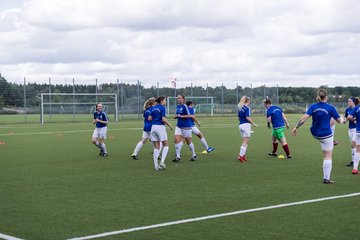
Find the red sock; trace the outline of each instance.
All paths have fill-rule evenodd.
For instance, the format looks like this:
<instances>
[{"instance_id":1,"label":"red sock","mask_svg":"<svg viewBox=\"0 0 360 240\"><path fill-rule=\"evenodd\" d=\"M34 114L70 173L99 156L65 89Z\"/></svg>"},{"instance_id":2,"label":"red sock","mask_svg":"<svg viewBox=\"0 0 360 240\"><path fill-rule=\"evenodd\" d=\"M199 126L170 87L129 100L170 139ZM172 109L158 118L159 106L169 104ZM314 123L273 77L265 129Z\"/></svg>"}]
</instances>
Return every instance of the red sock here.
<instances>
[{"instance_id":1,"label":"red sock","mask_svg":"<svg viewBox=\"0 0 360 240\"><path fill-rule=\"evenodd\" d=\"M273 149L272 153L275 154L277 151L278 146L278 142L274 143L273 144Z\"/></svg>"},{"instance_id":2,"label":"red sock","mask_svg":"<svg viewBox=\"0 0 360 240\"><path fill-rule=\"evenodd\" d=\"M287 143L286 145L283 145L283 148L286 153L287 156L291 155L290 154L289 148Z\"/></svg>"}]
</instances>

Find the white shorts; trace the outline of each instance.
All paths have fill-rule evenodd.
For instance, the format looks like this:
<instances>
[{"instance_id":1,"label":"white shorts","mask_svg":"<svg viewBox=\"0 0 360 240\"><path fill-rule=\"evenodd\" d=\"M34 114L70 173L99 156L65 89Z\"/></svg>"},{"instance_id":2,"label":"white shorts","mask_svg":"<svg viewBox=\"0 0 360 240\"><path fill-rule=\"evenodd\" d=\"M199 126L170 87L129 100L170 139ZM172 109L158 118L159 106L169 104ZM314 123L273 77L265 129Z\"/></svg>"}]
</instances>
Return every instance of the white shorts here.
<instances>
[{"instance_id":1,"label":"white shorts","mask_svg":"<svg viewBox=\"0 0 360 240\"><path fill-rule=\"evenodd\" d=\"M251 136L251 127L250 123L244 123L239 125L239 129L241 137L246 137L250 138Z\"/></svg>"},{"instance_id":2,"label":"white shorts","mask_svg":"<svg viewBox=\"0 0 360 240\"><path fill-rule=\"evenodd\" d=\"M178 127L176 127L175 130L175 135L179 135L184 137L185 138L191 138L192 136L192 130L191 128L187 129L182 129Z\"/></svg>"},{"instance_id":3,"label":"white shorts","mask_svg":"<svg viewBox=\"0 0 360 240\"><path fill-rule=\"evenodd\" d=\"M95 128L93 133L92 138L95 139L99 138L106 139L107 129L107 127L103 127L101 128Z\"/></svg>"},{"instance_id":4,"label":"white shorts","mask_svg":"<svg viewBox=\"0 0 360 240\"><path fill-rule=\"evenodd\" d=\"M326 151L333 150L334 146L334 138L333 136L325 139L317 139L320 141L321 145L321 149Z\"/></svg>"},{"instance_id":5,"label":"white shorts","mask_svg":"<svg viewBox=\"0 0 360 240\"><path fill-rule=\"evenodd\" d=\"M348 130L349 138L351 142L354 141L355 143L356 139L355 137L356 133L356 128L353 128Z\"/></svg>"},{"instance_id":6,"label":"white shorts","mask_svg":"<svg viewBox=\"0 0 360 240\"><path fill-rule=\"evenodd\" d=\"M192 133L195 135L199 135L201 133L197 126L193 126L192 129Z\"/></svg>"},{"instance_id":7,"label":"white shorts","mask_svg":"<svg viewBox=\"0 0 360 240\"><path fill-rule=\"evenodd\" d=\"M150 140L151 136L151 131L143 131L142 138L142 139L146 139L149 138Z\"/></svg>"},{"instance_id":8,"label":"white shorts","mask_svg":"<svg viewBox=\"0 0 360 240\"><path fill-rule=\"evenodd\" d=\"M165 125L152 125L151 132L151 141L158 141L162 142L163 141L167 141L167 134Z\"/></svg>"},{"instance_id":9,"label":"white shorts","mask_svg":"<svg viewBox=\"0 0 360 240\"><path fill-rule=\"evenodd\" d=\"M356 133L354 138L356 142L356 145L360 145L360 133Z\"/></svg>"}]
</instances>

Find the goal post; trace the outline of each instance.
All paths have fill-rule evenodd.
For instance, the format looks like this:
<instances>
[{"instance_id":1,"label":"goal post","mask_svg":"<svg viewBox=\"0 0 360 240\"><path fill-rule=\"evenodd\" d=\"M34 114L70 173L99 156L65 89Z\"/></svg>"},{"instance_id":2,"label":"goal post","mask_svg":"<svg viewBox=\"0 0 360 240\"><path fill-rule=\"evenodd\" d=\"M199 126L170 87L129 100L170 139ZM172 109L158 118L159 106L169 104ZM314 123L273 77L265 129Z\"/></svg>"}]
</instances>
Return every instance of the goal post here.
<instances>
[{"instance_id":1,"label":"goal post","mask_svg":"<svg viewBox=\"0 0 360 240\"><path fill-rule=\"evenodd\" d=\"M63 118L69 120L72 116L72 121L76 121L76 117L81 115L88 116L91 109L99 102L101 102L106 110L106 114L110 115L114 114L114 118L115 122L118 122L118 97L116 93L41 93L40 96L41 105L40 106L40 121L42 125L45 123L45 115L49 115L49 120L52 121L52 116L63 116ZM88 119L88 117L83 119Z\"/></svg>"},{"instance_id":2,"label":"goal post","mask_svg":"<svg viewBox=\"0 0 360 240\"><path fill-rule=\"evenodd\" d=\"M214 98L216 97L186 97L186 100L190 100L194 102L193 103L196 113L201 114L206 114L212 116L214 115L214 109L216 105L215 103L214 105ZM167 114L169 115L174 113L175 114L177 103L177 97L167 97Z\"/></svg>"}]
</instances>

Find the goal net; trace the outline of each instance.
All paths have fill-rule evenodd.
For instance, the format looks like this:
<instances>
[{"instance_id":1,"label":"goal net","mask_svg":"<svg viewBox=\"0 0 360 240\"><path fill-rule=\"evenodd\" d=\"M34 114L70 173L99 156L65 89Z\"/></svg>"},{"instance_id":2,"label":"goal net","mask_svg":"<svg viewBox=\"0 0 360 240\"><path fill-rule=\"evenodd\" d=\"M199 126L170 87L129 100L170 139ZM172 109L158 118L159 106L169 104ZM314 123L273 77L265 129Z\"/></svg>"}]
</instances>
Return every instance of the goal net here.
<instances>
[{"instance_id":1,"label":"goal net","mask_svg":"<svg viewBox=\"0 0 360 240\"><path fill-rule=\"evenodd\" d=\"M190 100L193 102L193 106L196 114L204 114L213 116L214 114L214 110L217 105L218 104L214 104L214 97L186 97L186 100ZM175 97L167 97L167 114L175 114L176 110L177 102L177 98Z\"/></svg>"},{"instance_id":2,"label":"goal net","mask_svg":"<svg viewBox=\"0 0 360 240\"><path fill-rule=\"evenodd\" d=\"M99 94L91 93L41 93L40 96L41 105L40 118L42 126L46 122L79 122L92 121L92 116L88 115L91 114L95 111L95 105L100 102L103 104L103 111L106 112L110 120L117 122L118 120L118 98L117 94L113 93L97 93ZM112 120L110 116L115 116Z\"/></svg>"}]
</instances>

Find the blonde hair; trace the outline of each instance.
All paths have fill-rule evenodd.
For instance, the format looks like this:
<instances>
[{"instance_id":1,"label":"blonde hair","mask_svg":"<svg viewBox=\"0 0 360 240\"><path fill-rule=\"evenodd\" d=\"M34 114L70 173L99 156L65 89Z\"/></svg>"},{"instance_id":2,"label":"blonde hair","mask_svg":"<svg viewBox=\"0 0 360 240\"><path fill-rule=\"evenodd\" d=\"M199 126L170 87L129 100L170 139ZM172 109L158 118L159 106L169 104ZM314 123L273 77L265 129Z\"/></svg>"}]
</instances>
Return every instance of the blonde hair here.
<instances>
[{"instance_id":1,"label":"blonde hair","mask_svg":"<svg viewBox=\"0 0 360 240\"><path fill-rule=\"evenodd\" d=\"M250 101L250 97L249 97L245 95L240 99L240 100L238 104L238 107L241 108L245 105L245 103L249 102Z\"/></svg>"},{"instance_id":2,"label":"blonde hair","mask_svg":"<svg viewBox=\"0 0 360 240\"><path fill-rule=\"evenodd\" d=\"M155 98L148 98L150 99L146 100L143 106L144 111L145 110L151 106L153 106L155 102Z\"/></svg>"},{"instance_id":3,"label":"blonde hair","mask_svg":"<svg viewBox=\"0 0 360 240\"><path fill-rule=\"evenodd\" d=\"M316 100L319 101L319 102L324 100L327 96L327 91L323 89L319 89L317 93L317 95Z\"/></svg>"}]
</instances>

